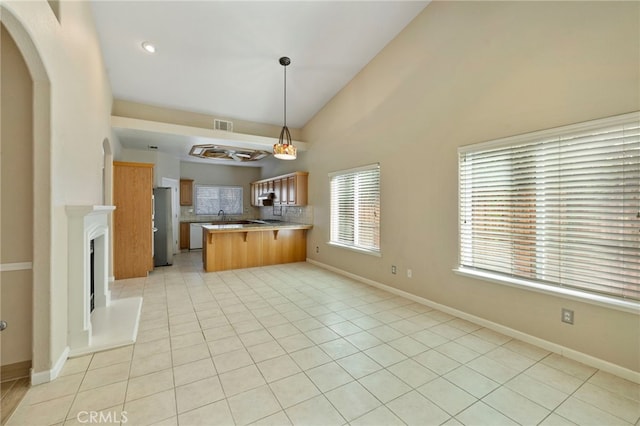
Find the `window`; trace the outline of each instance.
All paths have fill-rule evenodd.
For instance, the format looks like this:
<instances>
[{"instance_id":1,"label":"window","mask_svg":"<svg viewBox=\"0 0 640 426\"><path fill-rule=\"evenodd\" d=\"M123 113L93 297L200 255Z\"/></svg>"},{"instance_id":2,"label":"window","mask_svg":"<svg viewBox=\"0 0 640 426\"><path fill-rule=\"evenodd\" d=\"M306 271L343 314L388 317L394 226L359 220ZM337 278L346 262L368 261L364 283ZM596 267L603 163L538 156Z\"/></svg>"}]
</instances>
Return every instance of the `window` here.
<instances>
[{"instance_id":1,"label":"window","mask_svg":"<svg viewBox=\"0 0 640 426\"><path fill-rule=\"evenodd\" d=\"M459 163L460 271L498 274L498 278L515 278L543 285L547 288L577 290L580 295L591 298L595 295L631 301L640 301L640 112L459 148Z\"/></svg>"},{"instance_id":2,"label":"window","mask_svg":"<svg viewBox=\"0 0 640 426\"><path fill-rule=\"evenodd\" d=\"M226 215L239 215L243 213L243 187L205 185L195 185L195 211L196 215L216 215L222 209Z\"/></svg>"},{"instance_id":3,"label":"window","mask_svg":"<svg viewBox=\"0 0 640 426\"><path fill-rule=\"evenodd\" d=\"M354 169L330 173L331 220L330 229L330 243L336 245L372 254L380 254L380 170L379 165L375 164Z\"/></svg>"}]
</instances>

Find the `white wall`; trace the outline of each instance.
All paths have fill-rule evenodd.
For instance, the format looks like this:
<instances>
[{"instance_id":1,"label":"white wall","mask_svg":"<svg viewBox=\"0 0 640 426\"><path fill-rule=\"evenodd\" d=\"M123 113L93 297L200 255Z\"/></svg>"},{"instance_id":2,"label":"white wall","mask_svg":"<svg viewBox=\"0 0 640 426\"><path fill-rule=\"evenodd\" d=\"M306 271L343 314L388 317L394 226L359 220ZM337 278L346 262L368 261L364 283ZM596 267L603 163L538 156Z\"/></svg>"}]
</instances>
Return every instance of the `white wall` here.
<instances>
[{"instance_id":1,"label":"white wall","mask_svg":"<svg viewBox=\"0 0 640 426\"><path fill-rule=\"evenodd\" d=\"M220 165L213 165L201 163L187 162L180 162L180 177L187 179L193 179L194 187L199 184L222 185L230 185L235 186L240 184L243 188L243 203L245 215L252 217L258 215L258 210L251 207L250 192L250 183L260 179L260 168L254 167L244 167ZM183 207L181 217L183 220L188 219L194 219L193 215L188 212L195 207Z\"/></svg>"},{"instance_id":2,"label":"white wall","mask_svg":"<svg viewBox=\"0 0 640 426\"><path fill-rule=\"evenodd\" d=\"M298 151L296 160L281 160L274 157L270 156L263 160L263 165L261 169L261 179L266 179L285 174L297 171L307 171L308 167L308 159L313 158L309 156L308 151ZM313 179L313 177L309 175L309 179Z\"/></svg>"},{"instance_id":3,"label":"white wall","mask_svg":"<svg viewBox=\"0 0 640 426\"><path fill-rule=\"evenodd\" d=\"M147 151L131 149L122 149L119 155L116 159L117 161L150 163L154 164L154 186L162 186L162 178L164 178L180 179L180 162L177 158L162 152L149 150Z\"/></svg>"},{"instance_id":4,"label":"white wall","mask_svg":"<svg viewBox=\"0 0 640 426\"><path fill-rule=\"evenodd\" d=\"M179 180L181 171L180 168L180 163L179 159L165 153L159 152L158 153L156 164L154 171L154 177L157 186L162 186L162 177L169 178Z\"/></svg>"},{"instance_id":5,"label":"white wall","mask_svg":"<svg viewBox=\"0 0 640 426\"><path fill-rule=\"evenodd\" d=\"M314 206L314 228L308 233L309 257L324 263L632 370L640 373L640 323L638 315L458 276L451 271L457 265L457 147L472 143L640 110L640 2L433 2L303 128L303 138L310 146L307 156L310 201ZM377 162L381 163L381 259L325 245L329 235L329 189L327 172ZM575 326L560 323L561 307L575 310ZM401 273L391 276L390 265L396 265ZM413 269L413 279L406 278L405 270ZM320 254L310 249L320 245Z\"/></svg>"}]
</instances>

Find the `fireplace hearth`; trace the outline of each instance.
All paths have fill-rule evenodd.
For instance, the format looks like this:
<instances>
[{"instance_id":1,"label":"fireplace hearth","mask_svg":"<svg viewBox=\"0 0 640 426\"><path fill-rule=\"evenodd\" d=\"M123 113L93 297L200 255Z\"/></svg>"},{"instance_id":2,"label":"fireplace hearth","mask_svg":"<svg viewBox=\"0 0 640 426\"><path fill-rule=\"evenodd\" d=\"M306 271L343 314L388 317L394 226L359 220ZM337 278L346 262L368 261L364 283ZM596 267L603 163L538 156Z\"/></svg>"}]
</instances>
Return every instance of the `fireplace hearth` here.
<instances>
[{"instance_id":1,"label":"fireplace hearth","mask_svg":"<svg viewBox=\"0 0 640 426\"><path fill-rule=\"evenodd\" d=\"M70 357L131 344L135 342L142 301L139 297L112 301L109 289L109 242L110 234L108 215L116 208L112 206L66 206L68 221L68 318L67 341L70 351Z\"/></svg>"}]
</instances>

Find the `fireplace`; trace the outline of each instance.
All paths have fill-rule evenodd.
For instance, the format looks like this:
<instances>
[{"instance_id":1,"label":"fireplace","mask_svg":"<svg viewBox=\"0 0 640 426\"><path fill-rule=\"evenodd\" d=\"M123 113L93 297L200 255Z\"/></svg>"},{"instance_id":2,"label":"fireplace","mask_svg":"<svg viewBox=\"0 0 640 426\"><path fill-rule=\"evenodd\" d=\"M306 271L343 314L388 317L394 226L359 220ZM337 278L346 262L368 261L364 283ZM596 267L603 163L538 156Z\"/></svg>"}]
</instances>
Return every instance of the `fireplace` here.
<instances>
[{"instance_id":1,"label":"fireplace","mask_svg":"<svg viewBox=\"0 0 640 426\"><path fill-rule=\"evenodd\" d=\"M136 337L142 299L138 297L111 301L108 273L109 267L109 214L116 208L113 206L66 206L68 221L68 317L67 340L71 357L134 343Z\"/></svg>"}]
</instances>

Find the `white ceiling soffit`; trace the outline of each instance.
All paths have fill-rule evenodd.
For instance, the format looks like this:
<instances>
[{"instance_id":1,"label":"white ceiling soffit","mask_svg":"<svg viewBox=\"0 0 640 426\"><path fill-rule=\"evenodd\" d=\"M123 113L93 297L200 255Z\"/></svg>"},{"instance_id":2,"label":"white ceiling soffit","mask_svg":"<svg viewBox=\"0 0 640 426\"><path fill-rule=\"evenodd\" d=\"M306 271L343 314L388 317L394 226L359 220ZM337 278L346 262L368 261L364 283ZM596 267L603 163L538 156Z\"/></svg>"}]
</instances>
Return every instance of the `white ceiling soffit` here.
<instances>
[{"instance_id":1,"label":"white ceiling soffit","mask_svg":"<svg viewBox=\"0 0 640 426\"><path fill-rule=\"evenodd\" d=\"M289 56L293 62L287 68L287 124L293 128L301 128L427 5L428 1L107 1L92 0L92 6L102 50L113 92L114 98L227 118L282 125L283 117L283 67L277 62L280 56ZM145 41L153 43L157 50L155 54L146 53L140 45Z\"/></svg>"},{"instance_id":2,"label":"white ceiling soffit","mask_svg":"<svg viewBox=\"0 0 640 426\"><path fill-rule=\"evenodd\" d=\"M255 167L262 166L261 160L253 162L230 162L226 160L219 160L208 158L199 158L188 155L194 145L202 145L207 144L269 151L273 151L273 144L277 143L278 139L274 138L223 131L136 119L125 117L111 116L111 124L114 131L124 148L147 151L158 151L178 158L182 161ZM293 144L297 147L298 151L303 152L307 150L307 143L293 140Z\"/></svg>"}]
</instances>

